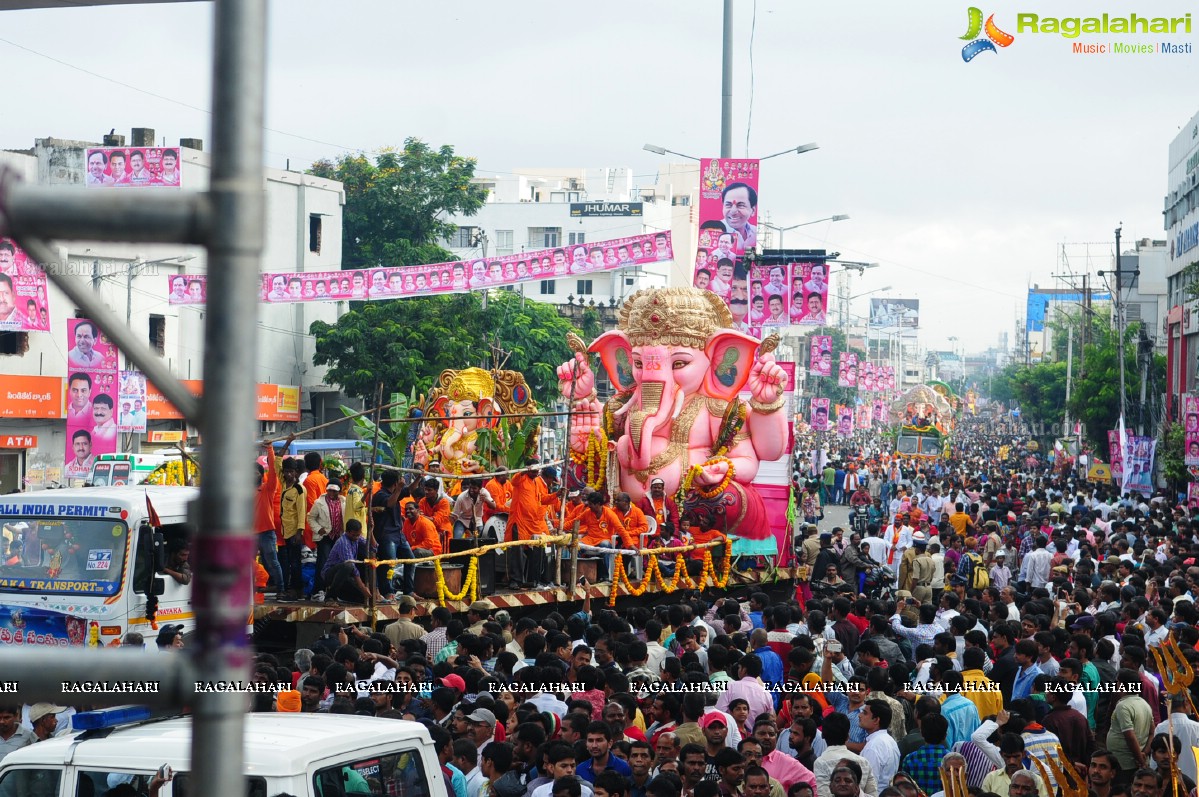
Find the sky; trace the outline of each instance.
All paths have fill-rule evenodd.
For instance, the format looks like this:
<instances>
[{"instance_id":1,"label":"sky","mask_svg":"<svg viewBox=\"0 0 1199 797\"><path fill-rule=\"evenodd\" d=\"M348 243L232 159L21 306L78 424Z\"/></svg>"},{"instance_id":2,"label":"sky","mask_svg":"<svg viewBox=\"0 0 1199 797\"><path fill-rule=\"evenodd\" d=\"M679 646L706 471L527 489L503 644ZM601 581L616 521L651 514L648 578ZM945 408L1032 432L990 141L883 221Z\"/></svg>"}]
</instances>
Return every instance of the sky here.
<instances>
[{"instance_id":1,"label":"sky","mask_svg":"<svg viewBox=\"0 0 1199 797\"><path fill-rule=\"evenodd\" d=\"M1067 38L1051 33L1017 33L1016 13L1063 17L1103 14L1179 18L1196 7L1180 0L1139 3L1022 0L1001 10L979 7L1016 40L1009 46L962 61L969 5L933 0L922 3L735 0L733 156L759 157L812 141L819 150L771 159L762 166L760 212L780 227L845 213L851 220L810 225L786 234L786 246L838 250L843 259L881 264L852 282L851 293L921 299L921 345L979 351L1014 331L1030 283L1054 288L1063 244L1091 243L1091 272L1108 267L1116 226L1123 225L1123 241L1166 237L1160 212L1167 185L1167 146L1199 108L1199 55L1072 54L1070 42L1199 43L1199 14L1190 34ZM267 161L273 167L305 168L316 159L399 144L410 135L476 158L480 174L532 167L629 166L648 183L664 160L641 149L646 142L703 158L720 154L721 3L612 0L593 5L529 0L519 3L271 0L268 50ZM0 148L27 148L40 136L96 140L111 128L153 127L167 142L197 136L210 143L211 7L210 3L4 11L0 26L0 68L26 79L6 81ZM865 315L869 299L858 298L851 312ZM1076 256L1069 263L1076 273L1087 265Z\"/></svg>"}]
</instances>

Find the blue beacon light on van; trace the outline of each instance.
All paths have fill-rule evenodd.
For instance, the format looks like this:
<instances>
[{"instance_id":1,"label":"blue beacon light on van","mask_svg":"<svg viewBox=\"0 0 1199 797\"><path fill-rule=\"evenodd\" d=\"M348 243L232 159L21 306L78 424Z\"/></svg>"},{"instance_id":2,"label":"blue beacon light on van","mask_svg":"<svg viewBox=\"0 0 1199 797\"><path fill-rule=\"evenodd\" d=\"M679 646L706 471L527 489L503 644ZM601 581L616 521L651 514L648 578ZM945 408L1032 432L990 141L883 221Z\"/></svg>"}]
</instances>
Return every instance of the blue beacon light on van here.
<instances>
[{"instance_id":1,"label":"blue beacon light on van","mask_svg":"<svg viewBox=\"0 0 1199 797\"><path fill-rule=\"evenodd\" d=\"M122 725L149 720L151 716L151 708L144 706L123 706L79 713L72 716L72 728L77 731L96 730L116 727Z\"/></svg>"}]
</instances>

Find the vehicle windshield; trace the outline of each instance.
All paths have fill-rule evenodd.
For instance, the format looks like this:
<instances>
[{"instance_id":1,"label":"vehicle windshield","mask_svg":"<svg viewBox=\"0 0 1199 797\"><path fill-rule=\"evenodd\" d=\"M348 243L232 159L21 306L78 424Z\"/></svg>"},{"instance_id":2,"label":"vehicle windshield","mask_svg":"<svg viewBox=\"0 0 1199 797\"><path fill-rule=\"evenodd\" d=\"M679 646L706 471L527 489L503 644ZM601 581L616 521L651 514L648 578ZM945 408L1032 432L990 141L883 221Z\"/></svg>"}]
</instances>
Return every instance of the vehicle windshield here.
<instances>
[{"instance_id":1,"label":"vehicle windshield","mask_svg":"<svg viewBox=\"0 0 1199 797\"><path fill-rule=\"evenodd\" d=\"M124 570L128 527L120 520L70 517L47 519L8 516L0 518L2 561L0 565L0 592L78 594L110 596L119 593Z\"/></svg>"}]
</instances>

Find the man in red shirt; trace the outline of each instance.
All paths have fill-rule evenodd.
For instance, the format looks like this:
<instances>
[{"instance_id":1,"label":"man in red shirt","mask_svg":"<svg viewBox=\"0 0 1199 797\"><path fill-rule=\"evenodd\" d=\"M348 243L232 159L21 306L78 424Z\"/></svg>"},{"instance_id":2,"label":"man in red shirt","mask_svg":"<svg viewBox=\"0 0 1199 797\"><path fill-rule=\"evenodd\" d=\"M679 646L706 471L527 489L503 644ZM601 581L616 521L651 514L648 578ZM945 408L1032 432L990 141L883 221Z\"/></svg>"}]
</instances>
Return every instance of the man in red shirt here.
<instances>
[{"instance_id":1,"label":"man in red shirt","mask_svg":"<svg viewBox=\"0 0 1199 797\"><path fill-rule=\"evenodd\" d=\"M673 498L666 495L664 479L655 478L650 481L650 492L638 501L636 505L644 514L647 518L654 517L660 528L664 523L669 522L677 529L679 525L679 513L677 505Z\"/></svg>"}]
</instances>

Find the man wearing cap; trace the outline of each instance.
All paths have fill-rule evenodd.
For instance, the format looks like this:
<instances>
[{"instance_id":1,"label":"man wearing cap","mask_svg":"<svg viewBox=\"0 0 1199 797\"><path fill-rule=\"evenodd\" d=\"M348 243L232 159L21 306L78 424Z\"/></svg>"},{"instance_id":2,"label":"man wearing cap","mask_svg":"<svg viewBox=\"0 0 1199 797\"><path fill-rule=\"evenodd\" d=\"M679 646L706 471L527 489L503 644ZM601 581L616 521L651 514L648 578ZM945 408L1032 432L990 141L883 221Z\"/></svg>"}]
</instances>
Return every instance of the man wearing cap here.
<instances>
[{"instance_id":1,"label":"man wearing cap","mask_svg":"<svg viewBox=\"0 0 1199 797\"><path fill-rule=\"evenodd\" d=\"M340 484L335 480L326 482L324 494L314 501L307 514L308 524L317 552L316 574L314 580L314 594L323 593L326 588L326 583L323 575L328 556L337 541L344 533L345 513L345 499L340 494Z\"/></svg>"},{"instance_id":2,"label":"man wearing cap","mask_svg":"<svg viewBox=\"0 0 1199 797\"><path fill-rule=\"evenodd\" d=\"M637 506L646 516L655 518L659 528L665 523L671 523L675 528L679 528L679 513L677 505L672 497L665 494L665 481L661 478L653 478L650 483L650 492L637 501Z\"/></svg>"},{"instance_id":3,"label":"man wearing cap","mask_svg":"<svg viewBox=\"0 0 1199 797\"><path fill-rule=\"evenodd\" d=\"M915 531L912 536L912 547L904 550L900 561L898 581L899 589L910 592L922 603L925 599L915 594L915 583L913 571L913 563L917 555L917 547L922 552L926 551L927 539L923 531Z\"/></svg>"},{"instance_id":4,"label":"man wearing cap","mask_svg":"<svg viewBox=\"0 0 1199 797\"><path fill-rule=\"evenodd\" d=\"M54 705L50 703L43 702L34 704L29 708L29 721L32 728L33 742L43 741L53 736L58 724L57 714L66 710L66 707Z\"/></svg>"},{"instance_id":5,"label":"man wearing cap","mask_svg":"<svg viewBox=\"0 0 1199 797\"><path fill-rule=\"evenodd\" d=\"M1011 572L1006 563L1006 552L1001 549L994 553L994 563L989 572L992 586L1001 590L1009 585L1011 578Z\"/></svg>"},{"instance_id":6,"label":"man wearing cap","mask_svg":"<svg viewBox=\"0 0 1199 797\"><path fill-rule=\"evenodd\" d=\"M928 545L927 540L922 539L923 534L918 532L913 540L915 555L911 562L912 590L913 596L922 603L932 601L932 585L936 572L936 564L927 549Z\"/></svg>"},{"instance_id":7,"label":"man wearing cap","mask_svg":"<svg viewBox=\"0 0 1199 797\"><path fill-rule=\"evenodd\" d=\"M468 610L467 617L471 624L467 630L472 634L479 636L483 634L483 625L489 618L490 613L493 607L487 600L477 600L470 605Z\"/></svg>"},{"instance_id":8,"label":"man wearing cap","mask_svg":"<svg viewBox=\"0 0 1199 797\"><path fill-rule=\"evenodd\" d=\"M410 639L420 639L425 633L424 629L413 620L417 606L417 601L410 595L402 595L398 602L398 609L399 619L385 628L384 633L396 648L400 648L403 641Z\"/></svg>"},{"instance_id":9,"label":"man wearing cap","mask_svg":"<svg viewBox=\"0 0 1199 797\"><path fill-rule=\"evenodd\" d=\"M34 743L36 739L32 731L20 724L21 710L20 705L0 705L0 761L11 752Z\"/></svg>"},{"instance_id":10,"label":"man wearing cap","mask_svg":"<svg viewBox=\"0 0 1199 797\"><path fill-rule=\"evenodd\" d=\"M182 649L184 644L182 632L183 628L183 624L166 624L161 627L157 636L156 643L157 648L161 651L166 651Z\"/></svg>"},{"instance_id":11,"label":"man wearing cap","mask_svg":"<svg viewBox=\"0 0 1199 797\"><path fill-rule=\"evenodd\" d=\"M497 721L493 712L486 708L479 707L467 714L466 719L470 724L466 737L475 745L478 752L478 765L481 765L482 751L485 746L495 740L495 728Z\"/></svg>"}]
</instances>

